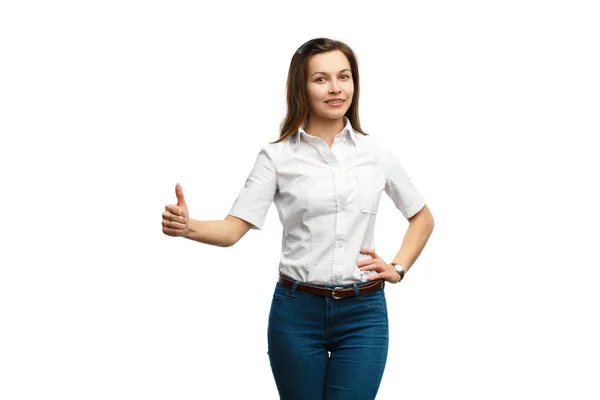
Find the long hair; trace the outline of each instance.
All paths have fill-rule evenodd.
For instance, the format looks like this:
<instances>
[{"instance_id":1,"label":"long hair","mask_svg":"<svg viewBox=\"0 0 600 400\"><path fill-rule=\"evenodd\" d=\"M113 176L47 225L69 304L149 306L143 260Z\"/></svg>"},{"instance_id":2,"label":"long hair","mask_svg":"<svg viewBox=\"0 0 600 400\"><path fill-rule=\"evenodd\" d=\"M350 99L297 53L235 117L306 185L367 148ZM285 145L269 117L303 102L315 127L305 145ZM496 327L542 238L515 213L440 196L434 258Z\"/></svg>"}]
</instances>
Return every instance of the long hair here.
<instances>
[{"instance_id":1,"label":"long hair","mask_svg":"<svg viewBox=\"0 0 600 400\"><path fill-rule=\"evenodd\" d=\"M296 133L308 116L309 110L309 100L307 88L308 82L308 63L311 56L321 53L338 50L342 51L349 61L353 78L354 89L353 100L345 115L349 120L354 130L364 135L369 135L361 130L358 112L359 100L359 74L357 58L351 48L343 42L325 38L317 38L304 43L295 53L292 58L289 69L286 86L286 96L287 114L280 126L280 136L278 140L271 143L277 143Z\"/></svg>"}]
</instances>

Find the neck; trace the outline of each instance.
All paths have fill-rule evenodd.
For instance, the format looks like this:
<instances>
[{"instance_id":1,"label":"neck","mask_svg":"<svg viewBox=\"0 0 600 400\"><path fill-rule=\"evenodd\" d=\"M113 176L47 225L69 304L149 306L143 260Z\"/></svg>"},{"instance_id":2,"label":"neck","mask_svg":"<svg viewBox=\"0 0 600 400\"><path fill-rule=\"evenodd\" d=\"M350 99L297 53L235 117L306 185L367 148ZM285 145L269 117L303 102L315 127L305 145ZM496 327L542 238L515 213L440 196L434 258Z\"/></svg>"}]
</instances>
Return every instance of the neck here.
<instances>
[{"instance_id":1,"label":"neck","mask_svg":"<svg viewBox=\"0 0 600 400\"><path fill-rule=\"evenodd\" d=\"M335 136L342 131L345 125L345 121L344 117L337 119L320 118L315 116L309 116L307 122L306 126L304 130L308 133L313 136L319 137L329 143L332 142Z\"/></svg>"}]
</instances>

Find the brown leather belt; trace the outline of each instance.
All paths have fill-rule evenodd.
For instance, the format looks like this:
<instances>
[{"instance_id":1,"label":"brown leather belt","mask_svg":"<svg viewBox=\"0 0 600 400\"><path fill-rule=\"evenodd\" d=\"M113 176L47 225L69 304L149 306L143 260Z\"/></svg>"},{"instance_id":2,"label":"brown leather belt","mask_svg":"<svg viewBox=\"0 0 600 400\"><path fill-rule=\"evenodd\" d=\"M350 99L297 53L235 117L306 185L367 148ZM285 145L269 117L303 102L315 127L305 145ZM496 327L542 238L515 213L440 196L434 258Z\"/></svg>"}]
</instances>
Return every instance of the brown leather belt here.
<instances>
[{"instance_id":1,"label":"brown leather belt","mask_svg":"<svg viewBox=\"0 0 600 400\"><path fill-rule=\"evenodd\" d=\"M341 287L328 288L320 287L302 283L298 283L296 287L296 291L317 295L331 297L335 299L354 297L355 293L353 286L341 288ZM379 279L370 283L358 287L358 296L368 294L384 288L385 284L385 280ZM284 286L291 289L295 282L279 274L279 278L278 282Z\"/></svg>"}]
</instances>

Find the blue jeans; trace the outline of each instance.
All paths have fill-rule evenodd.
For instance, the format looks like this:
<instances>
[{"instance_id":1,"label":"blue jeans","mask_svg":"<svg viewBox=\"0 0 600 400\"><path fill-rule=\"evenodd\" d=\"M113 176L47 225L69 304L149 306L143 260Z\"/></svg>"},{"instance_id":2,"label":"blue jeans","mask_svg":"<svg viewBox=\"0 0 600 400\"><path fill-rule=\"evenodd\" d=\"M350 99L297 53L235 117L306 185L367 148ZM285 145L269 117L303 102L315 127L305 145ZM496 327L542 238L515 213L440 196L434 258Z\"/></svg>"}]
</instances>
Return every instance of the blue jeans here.
<instances>
[{"instance_id":1,"label":"blue jeans","mask_svg":"<svg viewBox=\"0 0 600 400\"><path fill-rule=\"evenodd\" d=\"M386 300L383 288L366 295L339 299L300 292L276 282L269 316L268 331L268 353L273 374L281 400L374 400L384 372L388 351L389 332ZM313 285L324 287L354 287L356 292L358 287L369 282L355 284L339 285Z\"/></svg>"}]
</instances>

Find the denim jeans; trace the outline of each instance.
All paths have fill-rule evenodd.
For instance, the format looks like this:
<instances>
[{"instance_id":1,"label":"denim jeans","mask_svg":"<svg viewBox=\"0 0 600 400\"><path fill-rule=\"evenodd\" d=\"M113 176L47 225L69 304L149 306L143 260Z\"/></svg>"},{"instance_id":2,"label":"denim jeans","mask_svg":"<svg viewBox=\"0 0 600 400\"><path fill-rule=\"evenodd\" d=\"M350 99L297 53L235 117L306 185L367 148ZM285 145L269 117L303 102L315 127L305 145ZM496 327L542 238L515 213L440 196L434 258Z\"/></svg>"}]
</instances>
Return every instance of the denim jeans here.
<instances>
[{"instance_id":1,"label":"denim jeans","mask_svg":"<svg viewBox=\"0 0 600 400\"><path fill-rule=\"evenodd\" d=\"M300 292L276 282L268 321L268 353L273 374L281 400L374 400L384 372L388 351L389 331L386 299L383 288L366 295L339 299ZM357 293L359 286L370 282L356 284L336 285L313 285L324 287L353 287Z\"/></svg>"}]
</instances>

